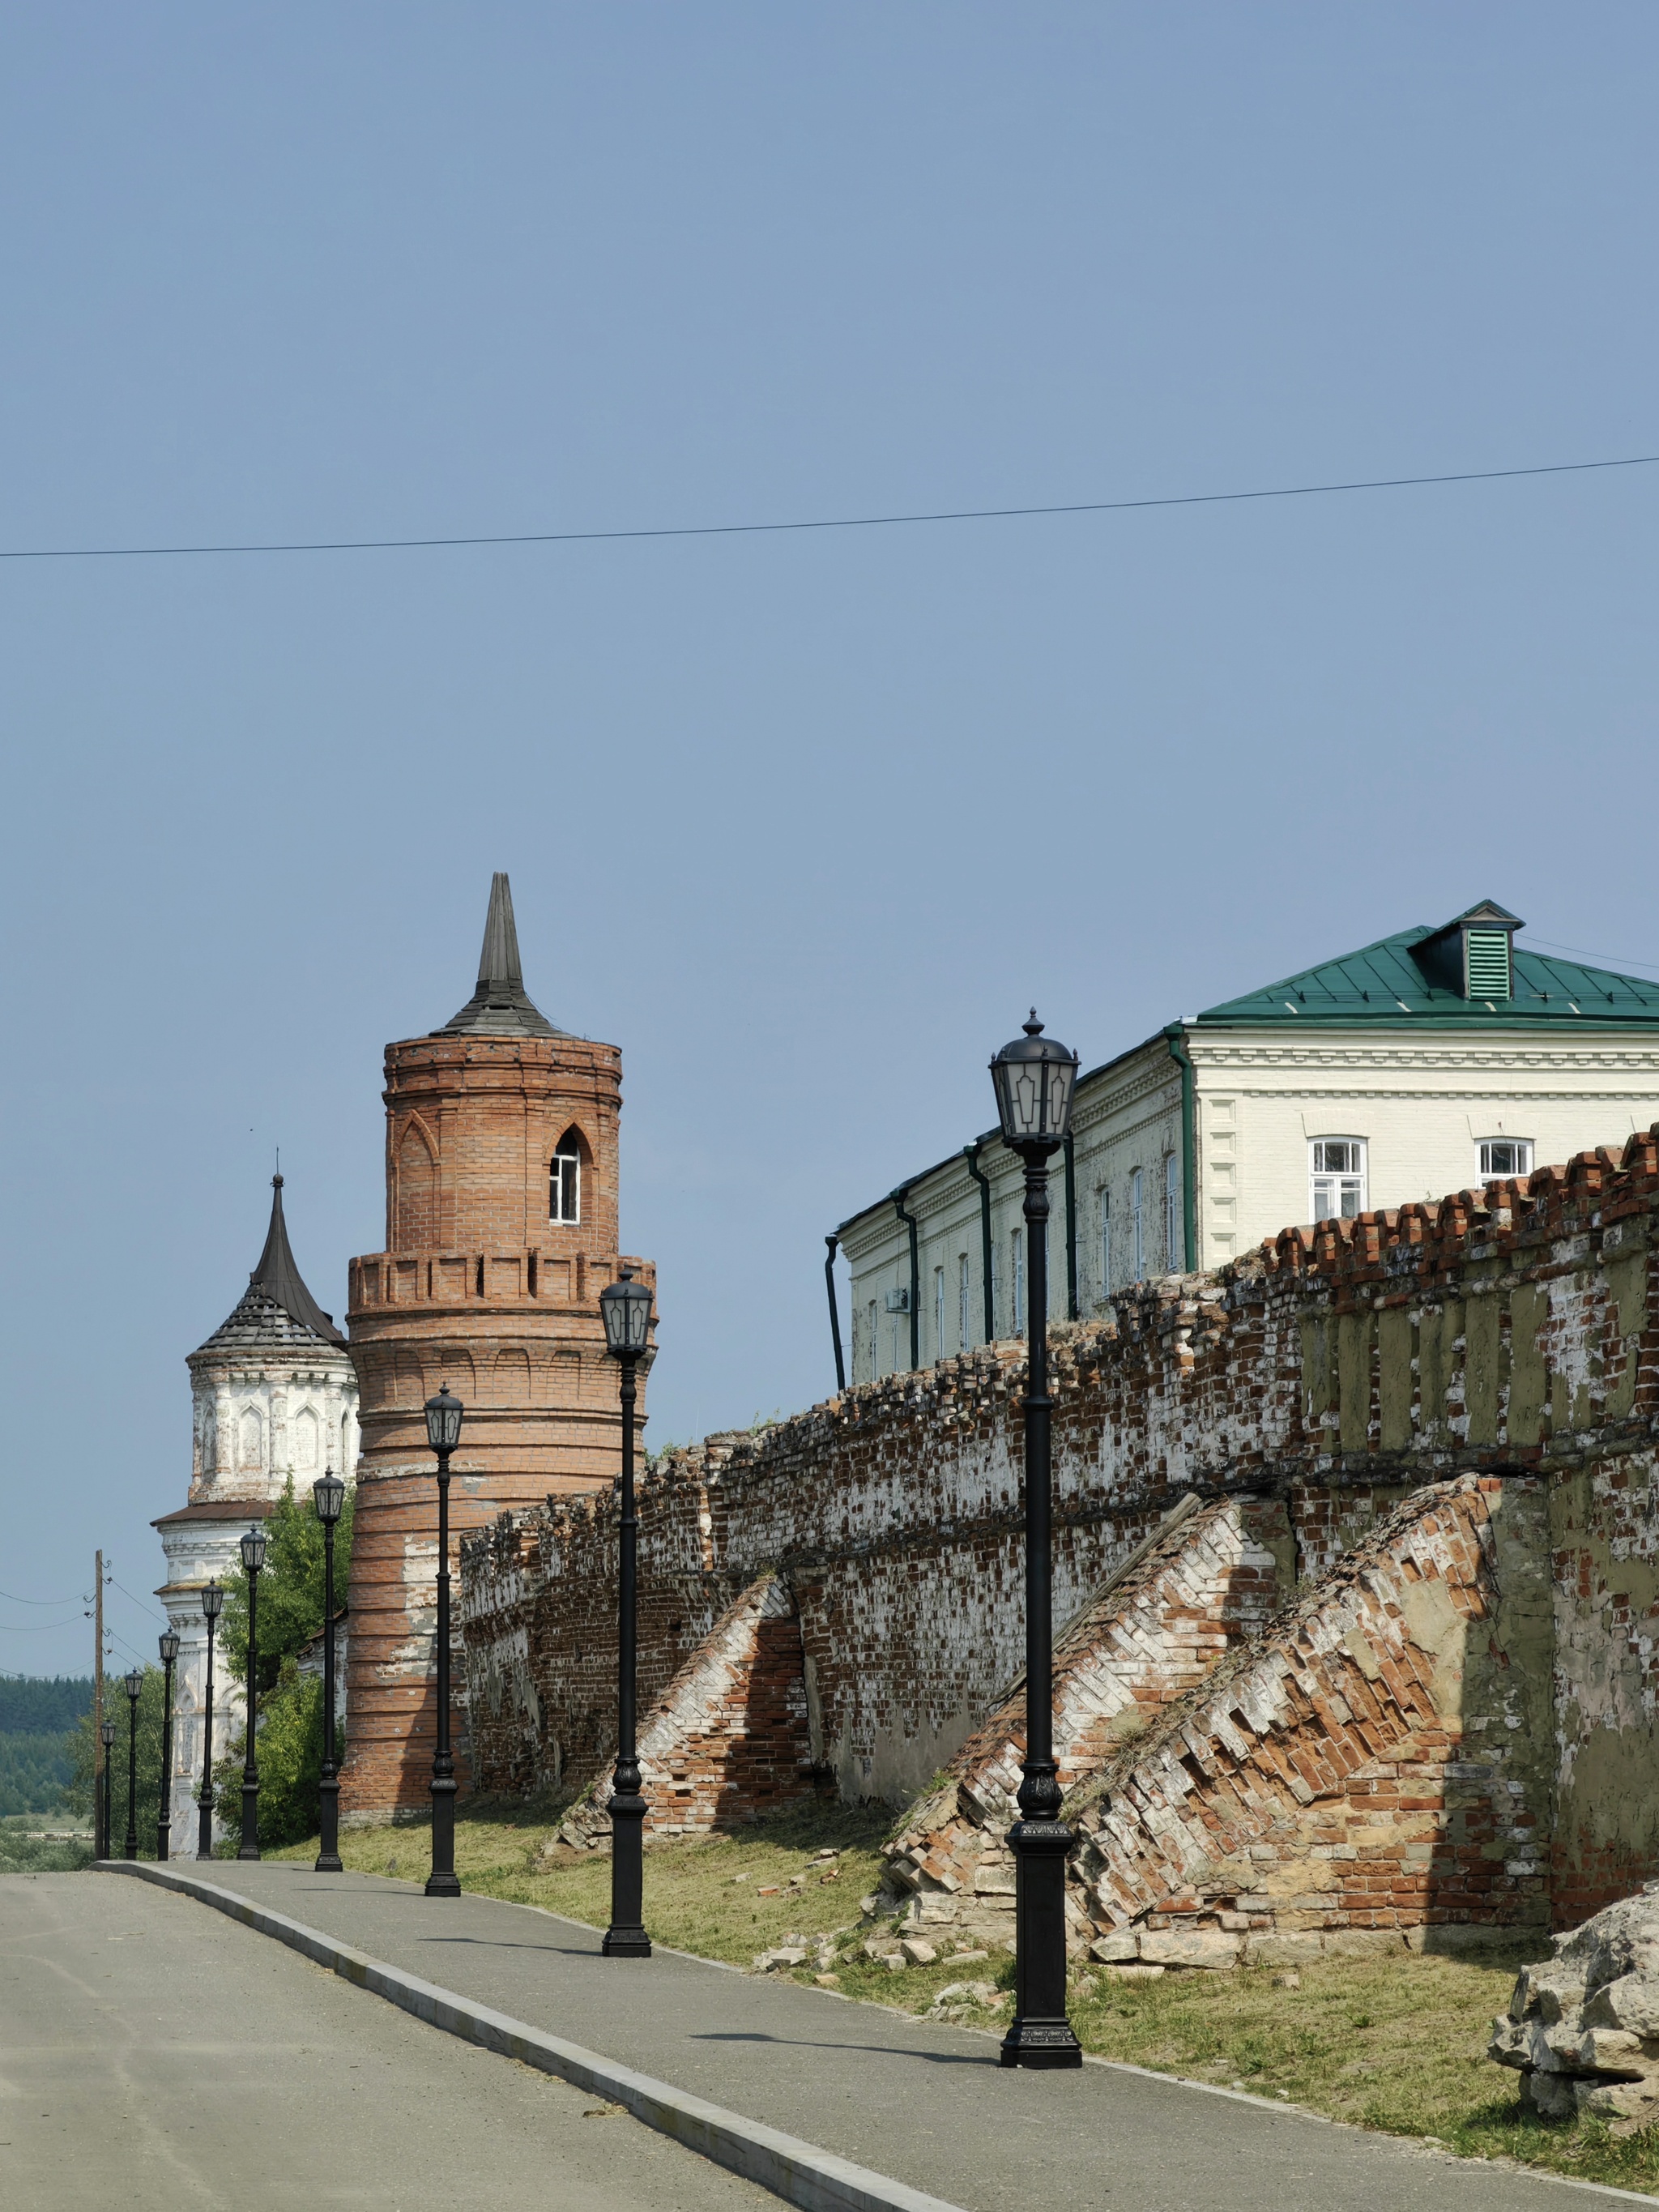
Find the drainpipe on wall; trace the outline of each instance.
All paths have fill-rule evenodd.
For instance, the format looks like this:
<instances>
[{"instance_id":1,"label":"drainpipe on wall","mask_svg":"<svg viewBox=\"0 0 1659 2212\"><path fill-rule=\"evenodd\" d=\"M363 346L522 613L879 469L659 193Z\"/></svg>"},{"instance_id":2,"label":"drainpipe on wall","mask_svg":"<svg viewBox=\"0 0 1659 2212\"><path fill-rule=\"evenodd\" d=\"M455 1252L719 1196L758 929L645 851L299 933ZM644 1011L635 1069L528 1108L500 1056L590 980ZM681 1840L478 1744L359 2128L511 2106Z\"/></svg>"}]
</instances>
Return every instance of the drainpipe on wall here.
<instances>
[{"instance_id":1,"label":"drainpipe on wall","mask_svg":"<svg viewBox=\"0 0 1659 2212\"><path fill-rule=\"evenodd\" d=\"M963 1149L969 1174L979 1185L982 1252L982 1277L985 1340L988 1344L995 1340L994 1295L993 1273L993 1242L989 1182L977 1164L983 1140L980 1139Z\"/></svg>"},{"instance_id":2,"label":"drainpipe on wall","mask_svg":"<svg viewBox=\"0 0 1659 2212\"><path fill-rule=\"evenodd\" d=\"M908 1233L910 1283L909 1306L910 1369L915 1372L919 1367L919 1289L918 1224L915 1217L906 1210L909 1187L902 1187L890 1194L900 1220L907 1226Z\"/></svg>"},{"instance_id":3,"label":"drainpipe on wall","mask_svg":"<svg viewBox=\"0 0 1659 2212\"><path fill-rule=\"evenodd\" d=\"M1077 1216L1074 1167L1074 1139L1069 1130L1063 1143L1065 1226L1067 1302L1067 1319L1073 1322L1079 1319L1077 1248Z\"/></svg>"},{"instance_id":4,"label":"drainpipe on wall","mask_svg":"<svg viewBox=\"0 0 1659 2212\"><path fill-rule=\"evenodd\" d=\"M1169 1025L1164 1033L1170 1053L1181 1069L1182 1127L1182 1230L1185 1249L1185 1273L1197 1267L1195 1183L1195 1087L1194 1066L1185 1047L1183 1026L1178 1023Z\"/></svg>"},{"instance_id":5,"label":"drainpipe on wall","mask_svg":"<svg viewBox=\"0 0 1659 2212\"><path fill-rule=\"evenodd\" d=\"M839 1322L836 1292L833 1269L838 1247L838 1236L831 1234L825 1237L827 1251L824 1267L838 1394L845 1393L846 1381L842 1335Z\"/></svg>"}]
</instances>

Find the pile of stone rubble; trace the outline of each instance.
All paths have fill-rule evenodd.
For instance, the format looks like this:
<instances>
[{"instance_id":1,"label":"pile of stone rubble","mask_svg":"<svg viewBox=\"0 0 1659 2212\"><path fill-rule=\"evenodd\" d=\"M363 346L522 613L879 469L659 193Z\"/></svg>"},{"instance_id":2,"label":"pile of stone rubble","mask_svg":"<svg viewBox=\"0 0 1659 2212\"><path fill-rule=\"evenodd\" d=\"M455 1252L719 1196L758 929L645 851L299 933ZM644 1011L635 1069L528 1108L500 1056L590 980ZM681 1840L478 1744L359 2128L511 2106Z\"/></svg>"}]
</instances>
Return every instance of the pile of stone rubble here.
<instances>
[{"instance_id":1,"label":"pile of stone rubble","mask_svg":"<svg viewBox=\"0 0 1659 2212\"><path fill-rule=\"evenodd\" d=\"M1544 2117L1564 2118L1583 2112L1611 2118L1620 2133L1659 2120L1659 1882L1650 1882L1640 1894L1610 1906L1575 1929L1553 1938L1551 1960L1522 1969L1508 2012L1497 2019L1488 2056L1498 2063L1522 2070L1523 2094Z\"/></svg>"}]
</instances>

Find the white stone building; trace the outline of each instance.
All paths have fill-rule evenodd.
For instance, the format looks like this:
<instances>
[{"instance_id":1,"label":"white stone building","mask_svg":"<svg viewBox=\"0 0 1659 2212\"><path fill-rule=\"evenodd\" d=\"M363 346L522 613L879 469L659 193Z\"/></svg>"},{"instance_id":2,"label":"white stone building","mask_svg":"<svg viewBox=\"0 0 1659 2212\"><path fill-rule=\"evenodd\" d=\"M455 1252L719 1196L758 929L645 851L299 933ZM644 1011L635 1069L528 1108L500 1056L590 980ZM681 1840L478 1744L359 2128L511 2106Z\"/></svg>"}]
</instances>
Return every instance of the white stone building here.
<instances>
[{"instance_id":1,"label":"white stone building","mask_svg":"<svg viewBox=\"0 0 1659 2212\"><path fill-rule=\"evenodd\" d=\"M1582 966L1514 945L1516 918L1486 902L1438 929L1419 927L1170 1025L1143 1043L1079 1077L1070 1143L1052 1164L1048 1310L1055 1319L1100 1313L1115 1291L1149 1276L1219 1265L1289 1225L1435 1198L1624 1140L1659 1117L1659 983ZM849 1382L922 1365L1026 1328L1022 1168L992 1131L848 1218L836 1232L852 1276Z\"/></svg>"},{"instance_id":2,"label":"white stone building","mask_svg":"<svg viewBox=\"0 0 1659 2212\"><path fill-rule=\"evenodd\" d=\"M239 1540L251 1523L263 1519L291 1482L298 1497L330 1467L352 1484L358 1455L357 1383L343 1335L311 1296L292 1257L282 1212L283 1177L276 1176L268 1239L247 1289L226 1322L187 1359L193 1394L193 1464L187 1504L156 1520L167 1562L167 1579L157 1593L181 1642L175 1672L170 1849L174 1856L194 1856L198 1844L198 1799L204 1773L206 1632L200 1593L211 1578L223 1583L240 1571ZM213 1757L216 1759L242 1726L243 1685L228 1678L216 1641ZM240 1822L240 1801L216 1809L215 1836ZM338 1638L339 1680L344 1683L344 1637Z\"/></svg>"}]
</instances>

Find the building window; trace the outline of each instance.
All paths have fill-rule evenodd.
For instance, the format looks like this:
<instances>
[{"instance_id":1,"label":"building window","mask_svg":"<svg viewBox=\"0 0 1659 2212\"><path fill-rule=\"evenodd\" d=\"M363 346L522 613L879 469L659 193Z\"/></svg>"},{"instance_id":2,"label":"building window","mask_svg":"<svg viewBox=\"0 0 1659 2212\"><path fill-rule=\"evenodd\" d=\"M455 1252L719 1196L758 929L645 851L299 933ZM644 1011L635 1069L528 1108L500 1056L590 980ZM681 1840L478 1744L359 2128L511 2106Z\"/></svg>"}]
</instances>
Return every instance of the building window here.
<instances>
[{"instance_id":1,"label":"building window","mask_svg":"<svg viewBox=\"0 0 1659 2212\"><path fill-rule=\"evenodd\" d=\"M1532 1172L1534 1147L1530 1140L1503 1138L1480 1140L1479 1148L1480 1175L1483 1182L1492 1178L1509 1179L1528 1176Z\"/></svg>"},{"instance_id":2,"label":"building window","mask_svg":"<svg viewBox=\"0 0 1659 2212\"><path fill-rule=\"evenodd\" d=\"M1016 1228L1011 1235L1012 1298L1012 1329L1017 1334L1023 1333L1025 1324L1025 1289L1023 1232Z\"/></svg>"},{"instance_id":3,"label":"building window","mask_svg":"<svg viewBox=\"0 0 1659 2212\"><path fill-rule=\"evenodd\" d=\"M935 1336L934 1350L936 1360L945 1357L945 1270L941 1265L934 1269L934 1307Z\"/></svg>"},{"instance_id":4,"label":"building window","mask_svg":"<svg viewBox=\"0 0 1659 2212\"><path fill-rule=\"evenodd\" d=\"M1139 1283L1145 1276L1144 1202L1143 1171L1138 1167L1132 1170L1130 1180L1130 1215L1131 1255L1133 1266L1132 1280Z\"/></svg>"},{"instance_id":5,"label":"building window","mask_svg":"<svg viewBox=\"0 0 1659 2212\"><path fill-rule=\"evenodd\" d=\"M1109 1297L1113 1277L1112 1221L1109 1191L1103 1187L1097 1194L1099 1235L1099 1256L1100 1265L1099 1290L1102 1298Z\"/></svg>"},{"instance_id":6,"label":"building window","mask_svg":"<svg viewBox=\"0 0 1659 2212\"><path fill-rule=\"evenodd\" d=\"M550 1221L559 1224L578 1224L580 1218L580 1183L581 1173L580 1139L574 1127L562 1138L551 1164L550 1180Z\"/></svg>"},{"instance_id":7,"label":"building window","mask_svg":"<svg viewBox=\"0 0 1659 2212\"><path fill-rule=\"evenodd\" d=\"M964 1252L958 1255L957 1265L958 1289L958 1350L963 1352L969 1349L971 1342L970 1274L969 1255Z\"/></svg>"},{"instance_id":8,"label":"building window","mask_svg":"<svg viewBox=\"0 0 1659 2212\"><path fill-rule=\"evenodd\" d=\"M868 1337L870 1370L869 1379L872 1382L878 1378L879 1367L877 1305L875 1300L871 1300L868 1306Z\"/></svg>"},{"instance_id":9,"label":"building window","mask_svg":"<svg viewBox=\"0 0 1659 2212\"><path fill-rule=\"evenodd\" d=\"M1310 1146L1310 1195L1311 1219L1316 1222L1340 1218L1352 1218L1366 1210L1366 1140L1352 1138L1328 1138L1312 1140Z\"/></svg>"},{"instance_id":10,"label":"building window","mask_svg":"<svg viewBox=\"0 0 1659 2212\"><path fill-rule=\"evenodd\" d=\"M1164 1240L1167 1272L1182 1273L1185 1262L1179 1203L1179 1187L1176 1156L1172 1152L1164 1158Z\"/></svg>"}]
</instances>

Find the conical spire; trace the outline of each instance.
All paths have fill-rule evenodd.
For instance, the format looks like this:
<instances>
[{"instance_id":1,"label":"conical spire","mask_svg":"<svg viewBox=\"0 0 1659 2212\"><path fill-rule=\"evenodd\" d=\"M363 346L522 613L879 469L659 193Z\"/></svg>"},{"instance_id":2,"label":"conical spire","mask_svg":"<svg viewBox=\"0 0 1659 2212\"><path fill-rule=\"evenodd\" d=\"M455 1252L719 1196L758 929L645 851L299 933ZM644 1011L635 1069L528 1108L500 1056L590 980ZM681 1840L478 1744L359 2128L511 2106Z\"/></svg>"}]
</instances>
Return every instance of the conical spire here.
<instances>
[{"instance_id":1,"label":"conical spire","mask_svg":"<svg viewBox=\"0 0 1659 2212\"><path fill-rule=\"evenodd\" d=\"M287 1237L282 1200L283 1177L278 1173L272 1177L273 1202L268 1237L258 1263L250 1276L250 1286L264 1291L288 1315L327 1340L343 1345L344 1340L329 1316L318 1306L301 1276Z\"/></svg>"},{"instance_id":2,"label":"conical spire","mask_svg":"<svg viewBox=\"0 0 1659 2212\"><path fill-rule=\"evenodd\" d=\"M312 1297L299 1272L287 1237L282 1200L283 1179L279 1173L272 1178L273 1198L270 1225L264 1249L239 1304L218 1330L198 1350L201 1353L221 1348L252 1350L305 1341L302 1333L343 1348L347 1340Z\"/></svg>"},{"instance_id":3,"label":"conical spire","mask_svg":"<svg viewBox=\"0 0 1659 2212\"><path fill-rule=\"evenodd\" d=\"M538 1010L525 991L509 882L506 872L494 873L476 990L471 1001L444 1026L444 1033L561 1036Z\"/></svg>"}]
</instances>

